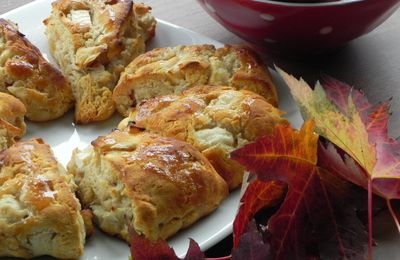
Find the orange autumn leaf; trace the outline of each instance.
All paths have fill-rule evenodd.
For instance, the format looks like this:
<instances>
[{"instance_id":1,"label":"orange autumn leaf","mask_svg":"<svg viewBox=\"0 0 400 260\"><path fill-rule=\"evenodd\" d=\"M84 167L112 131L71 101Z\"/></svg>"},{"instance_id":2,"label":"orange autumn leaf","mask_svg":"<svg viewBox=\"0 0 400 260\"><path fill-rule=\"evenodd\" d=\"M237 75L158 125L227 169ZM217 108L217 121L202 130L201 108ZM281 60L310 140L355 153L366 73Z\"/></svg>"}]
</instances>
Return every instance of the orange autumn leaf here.
<instances>
[{"instance_id":1,"label":"orange autumn leaf","mask_svg":"<svg viewBox=\"0 0 400 260\"><path fill-rule=\"evenodd\" d=\"M305 172L310 171L310 167L314 167L317 162L318 135L313 132L314 124L311 120L305 123L300 131L294 131L289 125L278 125L275 130L273 137L266 137L256 141L259 145L246 146L246 149L240 149L231 153L231 157L244 165L246 165L248 170L252 172L257 172L260 168L264 170L266 165L269 171L274 171L276 170L285 173L291 173L300 171ZM251 166L247 163L251 161Z\"/></svg>"}]
</instances>

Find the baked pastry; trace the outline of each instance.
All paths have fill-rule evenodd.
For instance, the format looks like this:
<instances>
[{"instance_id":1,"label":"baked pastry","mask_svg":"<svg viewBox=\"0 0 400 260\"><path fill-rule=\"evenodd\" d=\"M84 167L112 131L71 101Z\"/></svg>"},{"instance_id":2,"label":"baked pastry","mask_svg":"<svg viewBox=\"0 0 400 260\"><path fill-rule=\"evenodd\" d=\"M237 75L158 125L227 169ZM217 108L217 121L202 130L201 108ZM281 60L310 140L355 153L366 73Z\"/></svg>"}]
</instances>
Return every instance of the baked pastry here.
<instances>
[{"instance_id":1,"label":"baked pastry","mask_svg":"<svg viewBox=\"0 0 400 260\"><path fill-rule=\"evenodd\" d=\"M2 93L0 91L0 151L7 148L13 144L16 140L20 138L24 135L26 130L26 126L24 120L24 115L26 114L26 110L24 104L16 98L8 94Z\"/></svg>"},{"instance_id":2,"label":"baked pastry","mask_svg":"<svg viewBox=\"0 0 400 260\"><path fill-rule=\"evenodd\" d=\"M63 72L71 83L76 101L75 106L75 122L80 123L87 123L107 119L115 110L112 98L112 90L117 82L124 67L137 56L145 51L145 41L152 37L155 31L155 19L150 13L150 8L141 4L133 4L131 0L58 0L52 3L52 15L44 21L49 44L50 51Z\"/></svg>"},{"instance_id":3,"label":"baked pastry","mask_svg":"<svg viewBox=\"0 0 400 260\"><path fill-rule=\"evenodd\" d=\"M150 51L138 57L128 65L123 73L113 93L113 98L118 111L124 116L128 116L130 108L135 106L143 100L158 96L173 94L177 94L188 88L199 85L228 85L238 89L247 89L262 95L267 101L276 106L277 104L277 95L275 87L268 69L264 66L259 58L251 50L246 47L240 46L227 46L217 49L211 45L190 45L188 46L180 46L168 48L161 48Z\"/></svg>"},{"instance_id":4,"label":"baked pastry","mask_svg":"<svg viewBox=\"0 0 400 260\"><path fill-rule=\"evenodd\" d=\"M124 131L116 130L108 135L95 140L90 147L81 151L75 150L67 169L73 174L79 187L79 196L83 205L90 207L100 228L108 234L116 235L129 242L128 225L134 228L136 232L152 240L168 238L179 230L188 226L213 211L228 194L228 186L216 172L204 156L189 144L170 138L165 138L133 128L129 128Z\"/></svg>"},{"instance_id":5,"label":"baked pastry","mask_svg":"<svg viewBox=\"0 0 400 260\"><path fill-rule=\"evenodd\" d=\"M19 32L15 24L0 18L0 53L1 57L0 74L0 92L8 93L16 97L23 102L27 110L26 116L29 120L36 121L48 121L60 117L73 106L73 97L71 88L69 84L58 69L45 60L40 51Z\"/></svg>"},{"instance_id":6,"label":"baked pastry","mask_svg":"<svg viewBox=\"0 0 400 260\"><path fill-rule=\"evenodd\" d=\"M202 152L228 184L232 190L241 184L244 171L244 167L229 158L229 153L258 138L271 133L277 124L288 124L287 120L281 117L282 113L265 100L262 96L246 90L236 90L232 87L210 86L199 86L186 90L181 94L158 97L144 101L135 108L129 117L123 120L119 127L123 129L130 123L139 128L168 137L173 137L189 143Z\"/></svg>"},{"instance_id":7,"label":"baked pastry","mask_svg":"<svg viewBox=\"0 0 400 260\"><path fill-rule=\"evenodd\" d=\"M44 255L65 259L75 259L82 255L85 238L85 226L80 210L80 204L74 194L76 187L71 176L66 171L55 159L49 146L43 143L42 139L33 139L29 141L19 142L0 153L0 256L7 256L29 258Z\"/></svg>"}]
</instances>

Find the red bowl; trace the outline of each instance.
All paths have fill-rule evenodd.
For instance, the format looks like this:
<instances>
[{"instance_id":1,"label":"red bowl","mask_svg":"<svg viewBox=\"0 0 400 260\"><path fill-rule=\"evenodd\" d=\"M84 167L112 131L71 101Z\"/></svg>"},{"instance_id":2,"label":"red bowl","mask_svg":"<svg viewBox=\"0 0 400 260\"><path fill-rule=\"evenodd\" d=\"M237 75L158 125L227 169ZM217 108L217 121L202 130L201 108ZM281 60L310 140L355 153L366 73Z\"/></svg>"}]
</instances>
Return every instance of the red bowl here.
<instances>
[{"instance_id":1,"label":"red bowl","mask_svg":"<svg viewBox=\"0 0 400 260\"><path fill-rule=\"evenodd\" d=\"M345 0L321 3L291 3L279 1L259 0L198 0L204 9L216 20L226 28L240 37L260 47L266 47L269 51L304 53L320 53L340 46L371 31L388 18L400 6L400 0Z\"/></svg>"}]
</instances>

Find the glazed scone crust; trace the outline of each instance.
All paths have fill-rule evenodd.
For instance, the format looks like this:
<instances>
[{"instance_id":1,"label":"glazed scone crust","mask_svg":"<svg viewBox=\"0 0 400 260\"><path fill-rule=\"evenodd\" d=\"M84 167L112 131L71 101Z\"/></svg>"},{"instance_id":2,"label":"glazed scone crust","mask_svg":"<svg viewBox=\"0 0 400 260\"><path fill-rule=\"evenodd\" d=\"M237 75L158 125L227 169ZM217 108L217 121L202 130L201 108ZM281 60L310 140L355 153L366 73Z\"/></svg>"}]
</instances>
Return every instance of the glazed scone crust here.
<instances>
[{"instance_id":1,"label":"glazed scone crust","mask_svg":"<svg viewBox=\"0 0 400 260\"><path fill-rule=\"evenodd\" d=\"M0 92L0 151L7 148L13 144L24 135L26 130L26 126L24 121L24 117L26 113L26 109L24 105L21 101L14 97L8 94Z\"/></svg>"},{"instance_id":2,"label":"glazed scone crust","mask_svg":"<svg viewBox=\"0 0 400 260\"><path fill-rule=\"evenodd\" d=\"M47 121L60 117L73 106L73 99L71 87L58 69L46 61L38 49L23 36L17 29L15 25L8 21L0 18L0 92L8 93L16 97L23 102L27 109L27 118L33 121Z\"/></svg>"},{"instance_id":3,"label":"glazed scone crust","mask_svg":"<svg viewBox=\"0 0 400 260\"><path fill-rule=\"evenodd\" d=\"M288 124L287 120L281 117L282 113L266 101L262 96L247 90L236 90L232 87L216 86L199 86L186 90L181 94L158 97L144 101L133 110L130 116L122 121L119 127L123 129L129 123L139 128L168 137L173 137L191 144L202 152L228 184L231 190L235 188L242 182L244 168L238 163L229 159L230 152L241 147L246 144L254 141L259 137L269 135L277 124Z\"/></svg>"},{"instance_id":4,"label":"glazed scone crust","mask_svg":"<svg viewBox=\"0 0 400 260\"><path fill-rule=\"evenodd\" d=\"M76 123L88 123L107 119L115 110L112 98L112 90L117 82L120 74L126 65L145 50L145 41L154 35L155 27L155 18L149 13L151 9L143 5L137 5L128 0L79 0L75 1L63 0L58 0L52 3L52 15L45 20L46 30L50 51L63 72L71 83L76 100L75 119Z\"/></svg>"},{"instance_id":5,"label":"glazed scone crust","mask_svg":"<svg viewBox=\"0 0 400 260\"><path fill-rule=\"evenodd\" d=\"M276 106L277 104L277 93L269 71L253 51L246 47L240 46L227 46L217 49L211 45L189 45L187 46L180 46L154 49L138 57L129 64L121 75L119 82L113 92L113 98L116 105L117 109L122 115L127 116L131 107L135 106L143 100L158 96L181 93L184 90L191 87L201 85L228 85L238 89L247 89L259 94L266 98L268 102Z\"/></svg>"},{"instance_id":6,"label":"glazed scone crust","mask_svg":"<svg viewBox=\"0 0 400 260\"><path fill-rule=\"evenodd\" d=\"M76 189L72 176L57 162L48 145L44 144L41 139L33 139L29 141L20 142L1 152L0 159L0 256L7 256L27 258L44 255L48 255L63 259L75 259L82 255L85 236L85 229L82 217L80 213L81 207L74 193Z\"/></svg>"},{"instance_id":7,"label":"glazed scone crust","mask_svg":"<svg viewBox=\"0 0 400 260\"><path fill-rule=\"evenodd\" d=\"M81 201L92 208L96 220L102 230L112 235L117 235L129 242L127 221L131 222L132 227L139 233L152 240L168 238L182 228L186 227L215 209L228 194L227 184L220 177L201 153L188 144L174 139L164 138L150 133L142 132L134 128L124 131L117 130L106 136L99 138L92 142L92 146L82 151L75 151L71 161L68 166L69 171L73 173L78 184Z\"/></svg>"}]
</instances>

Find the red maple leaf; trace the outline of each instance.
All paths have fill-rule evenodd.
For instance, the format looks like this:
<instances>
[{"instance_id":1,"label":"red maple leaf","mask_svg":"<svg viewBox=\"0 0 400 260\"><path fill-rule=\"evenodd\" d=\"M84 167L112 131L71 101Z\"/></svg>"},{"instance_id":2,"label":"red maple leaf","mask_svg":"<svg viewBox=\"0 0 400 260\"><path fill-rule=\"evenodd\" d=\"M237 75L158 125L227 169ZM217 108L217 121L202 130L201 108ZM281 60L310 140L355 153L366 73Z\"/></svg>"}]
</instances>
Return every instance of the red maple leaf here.
<instances>
[{"instance_id":1,"label":"red maple leaf","mask_svg":"<svg viewBox=\"0 0 400 260\"><path fill-rule=\"evenodd\" d=\"M152 241L141 236L131 229L130 231L131 237L131 242L130 247L132 259L137 259L156 260L160 259L167 260L179 260L174 251L168 244L165 240Z\"/></svg>"},{"instance_id":2,"label":"red maple leaf","mask_svg":"<svg viewBox=\"0 0 400 260\"><path fill-rule=\"evenodd\" d=\"M262 232L257 228L257 223L253 220L247 224L246 229L240 237L240 241L238 242L238 246L232 250L232 260L240 260L244 259L249 260L265 260L271 257L269 244L264 241Z\"/></svg>"},{"instance_id":3,"label":"red maple leaf","mask_svg":"<svg viewBox=\"0 0 400 260\"><path fill-rule=\"evenodd\" d=\"M250 221L258 211L264 208L274 206L279 202L280 202L286 191L286 186L284 183L277 181L264 182L262 181L256 180L250 183L241 199L241 205L233 224L233 242L235 249L239 243L239 238L241 237Z\"/></svg>"},{"instance_id":4,"label":"red maple leaf","mask_svg":"<svg viewBox=\"0 0 400 260\"><path fill-rule=\"evenodd\" d=\"M132 259L139 260L145 259L146 260L181 260L176 255L173 249L168 245L167 241L161 239L156 241L152 241L142 236L137 234L134 230L130 229L131 240L130 247ZM190 242L187 254L183 260L202 260L206 259L199 246L193 239L190 239Z\"/></svg>"},{"instance_id":5,"label":"red maple leaf","mask_svg":"<svg viewBox=\"0 0 400 260\"><path fill-rule=\"evenodd\" d=\"M312 122L306 122L301 130L297 131L288 126L277 126L273 134L258 140L254 143L232 152L231 157L241 163L250 171L256 174L259 180L266 181L280 180L288 183L288 192L285 199L277 213L268 220L267 230L270 234L271 255L273 259L304 259L310 256L307 250L309 246L310 237L315 236L318 242L320 254L335 259L361 259L365 257L367 236L363 226L357 218L351 205L347 205L344 196L348 187L344 181L317 166L318 136L314 134L314 126Z\"/></svg>"}]
</instances>

